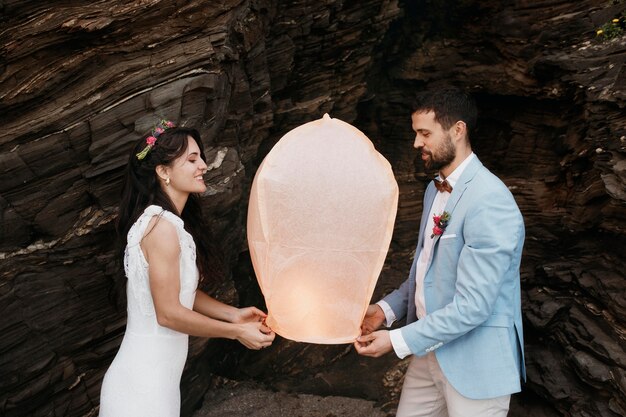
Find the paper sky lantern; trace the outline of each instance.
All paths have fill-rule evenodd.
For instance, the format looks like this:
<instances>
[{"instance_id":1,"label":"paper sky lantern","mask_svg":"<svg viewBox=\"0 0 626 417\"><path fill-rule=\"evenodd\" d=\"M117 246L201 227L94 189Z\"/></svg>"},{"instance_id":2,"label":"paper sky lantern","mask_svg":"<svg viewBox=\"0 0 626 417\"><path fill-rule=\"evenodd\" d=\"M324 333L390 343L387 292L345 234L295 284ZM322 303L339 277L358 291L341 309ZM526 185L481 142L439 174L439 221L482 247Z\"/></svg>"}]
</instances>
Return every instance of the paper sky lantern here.
<instances>
[{"instance_id":1,"label":"paper sky lantern","mask_svg":"<svg viewBox=\"0 0 626 417\"><path fill-rule=\"evenodd\" d=\"M268 154L257 171L251 190L248 218L248 239L253 266L268 308L267 324L283 337L297 341L328 344L351 343L360 335L360 326L384 262L392 235L398 200L398 187L388 161L376 151L368 138L356 128L340 120L325 116L321 119L301 125L284 135Z\"/></svg>"}]
</instances>

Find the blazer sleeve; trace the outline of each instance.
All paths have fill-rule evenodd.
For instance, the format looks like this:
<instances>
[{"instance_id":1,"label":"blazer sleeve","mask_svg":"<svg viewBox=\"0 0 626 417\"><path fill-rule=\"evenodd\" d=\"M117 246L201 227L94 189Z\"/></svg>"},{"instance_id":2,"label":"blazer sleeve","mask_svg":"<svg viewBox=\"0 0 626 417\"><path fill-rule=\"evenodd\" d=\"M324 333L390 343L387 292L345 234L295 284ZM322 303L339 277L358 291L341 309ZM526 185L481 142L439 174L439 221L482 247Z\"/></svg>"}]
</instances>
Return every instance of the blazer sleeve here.
<instances>
[{"instance_id":1,"label":"blazer sleeve","mask_svg":"<svg viewBox=\"0 0 626 417\"><path fill-rule=\"evenodd\" d=\"M401 286L397 289L383 298L382 301L385 301L390 307L393 311L396 317L396 320L401 320L406 316L408 308L408 300L409 294L410 280L408 277Z\"/></svg>"},{"instance_id":2,"label":"blazer sleeve","mask_svg":"<svg viewBox=\"0 0 626 417\"><path fill-rule=\"evenodd\" d=\"M456 280L451 280L454 284L454 294L450 302L437 310L430 312L426 317L401 328L402 334L412 352L416 355L423 355L465 334L486 321L492 313L493 308L504 281L518 276L511 271L517 257L521 252L524 230L522 217L513 197L504 184L498 181L495 185L492 181L476 181L477 192L470 199L463 226L463 235L464 243L456 263L448 258L450 274L456 274ZM444 262L440 258L432 261Z\"/></svg>"}]
</instances>

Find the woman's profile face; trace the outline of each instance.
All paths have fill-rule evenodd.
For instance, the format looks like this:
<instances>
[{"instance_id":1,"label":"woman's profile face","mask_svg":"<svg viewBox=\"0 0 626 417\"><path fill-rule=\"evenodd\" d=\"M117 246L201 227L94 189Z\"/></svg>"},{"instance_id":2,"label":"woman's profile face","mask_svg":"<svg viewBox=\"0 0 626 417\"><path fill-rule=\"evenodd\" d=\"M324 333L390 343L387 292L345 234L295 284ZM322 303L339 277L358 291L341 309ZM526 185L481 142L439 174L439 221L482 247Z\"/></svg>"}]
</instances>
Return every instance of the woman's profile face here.
<instances>
[{"instance_id":1,"label":"woman's profile face","mask_svg":"<svg viewBox=\"0 0 626 417\"><path fill-rule=\"evenodd\" d=\"M167 168L170 180L170 185L165 187L169 192L188 193L203 193L207 188L203 176L207 170L207 165L201 156L199 147L196 141L190 136L188 136L188 144L187 148L183 154L173 161Z\"/></svg>"}]
</instances>

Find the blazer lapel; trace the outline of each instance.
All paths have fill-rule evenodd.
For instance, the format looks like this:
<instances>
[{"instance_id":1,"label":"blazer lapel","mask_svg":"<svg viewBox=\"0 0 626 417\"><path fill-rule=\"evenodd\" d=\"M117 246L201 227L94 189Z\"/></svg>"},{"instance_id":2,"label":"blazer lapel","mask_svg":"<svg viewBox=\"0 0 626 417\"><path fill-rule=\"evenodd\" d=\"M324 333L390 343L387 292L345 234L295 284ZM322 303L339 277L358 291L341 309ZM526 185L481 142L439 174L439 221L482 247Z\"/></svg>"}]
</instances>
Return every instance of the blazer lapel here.
<instances>
[{"instance_id":1,"label":"blazer lapel","mask_svg":"<svg viewBox=\"0 0 626 417\"><path fill-rule=\"evenodd\" d=\"M474 157L470 162L461 175L461 176L455 185L450 197L447 202L444 210L451 214L450 215L452 218L452 214L457 204L471 181L482 167L484 165L479 161L478 157Z\"/></svg>"},{"instance_id":2,"label":"blazer lapel","mask_svg":"<svg viewBox=\"0 0 626 417\"><path fill-rule=\"evenodd\" d=\"M482 167L484 165L479 161L478 157L474 157L473 159L464 170L459 179L453 188L451 195L446 204L444 211L449 213L452 220L454 210L468 186L471 181ZM432 253L426 270L429 270L436 254L436 250L440 236L438 235L434 237ZM432 198L428 207L429 211L432 204L436 193L433 193ZM420 235L420 240L423 239L423 232Z\"/></svg>"},{"instance_id":3,"label":"blazer lapel","mask_svg":"<svg viewBox=\"0 0 626 417\"><path fill-rule=\"evenodd\" d=\"M425 230L429 220L428 215L429 214L437 192L432 182L427 188L424 200L423 214L421 220L418 242L417 249L423 248L423 243L425 238L426 230ZM427 236L430 237L430 234Z\"/></svg>"},{"instance_id":4,"label":"blazer lapel","mask_svg":"<svg viewBox=\"0 0 626 417\"><path fill-rule=\"evenodd\" d=\"M421 218L418 241L414 254L412 265L409 275L409 280L412 284L414 290L416 277L415 274L417 261L422 250L426 232L425 229L428 222L428 213L429 213L435 198L437 192L433 184L431 182L427 187L425 193L423 211ZM414 305L410 301L409 306Z\"/></svg>"}]
</instances>

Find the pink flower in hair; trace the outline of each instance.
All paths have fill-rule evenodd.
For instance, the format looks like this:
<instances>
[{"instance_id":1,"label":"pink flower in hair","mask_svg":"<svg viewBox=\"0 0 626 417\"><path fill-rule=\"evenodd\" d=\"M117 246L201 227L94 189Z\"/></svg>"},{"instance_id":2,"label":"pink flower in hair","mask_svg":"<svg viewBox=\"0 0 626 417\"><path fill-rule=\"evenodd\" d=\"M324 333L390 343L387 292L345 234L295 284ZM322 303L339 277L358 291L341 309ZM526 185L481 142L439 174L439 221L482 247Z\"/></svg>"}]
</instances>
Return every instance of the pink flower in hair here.
<instances>
[{"instance_id":1,"label":"pink flower in hair","mask_svg":"<svg viewBox=\"0 0 626 417\"><path fill-rule=\"evenodd\" d=\"M152 131L152 135L146 138L146 145L144 149L140 152L136 154L137 159L141 161L145 158L155 144L158 138L166 129L170 128L175 127L174 123L166 120L162 120L158 123L161 124Z\"/></svg>"}]
</instances>

